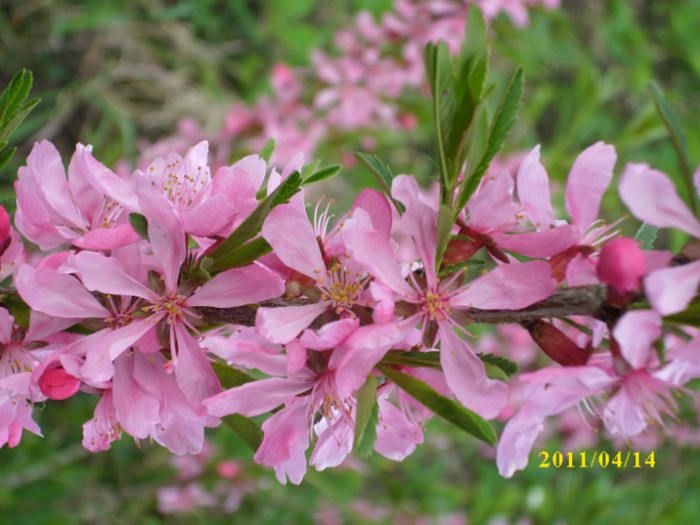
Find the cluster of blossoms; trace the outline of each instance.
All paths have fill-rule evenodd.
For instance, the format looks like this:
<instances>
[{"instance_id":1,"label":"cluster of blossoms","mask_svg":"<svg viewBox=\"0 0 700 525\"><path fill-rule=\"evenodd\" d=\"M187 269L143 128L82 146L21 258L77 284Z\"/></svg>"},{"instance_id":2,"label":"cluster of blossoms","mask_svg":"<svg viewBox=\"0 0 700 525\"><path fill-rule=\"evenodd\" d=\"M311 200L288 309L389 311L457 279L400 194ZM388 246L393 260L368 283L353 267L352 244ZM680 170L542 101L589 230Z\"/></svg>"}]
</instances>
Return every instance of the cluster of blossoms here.
<instances>
[{"instance_id":1,"label":"cluster of blossoms","mask_svg":"<svg viewBox=\"0 0 700 525\"><path fill-rule=\"evenodd\" d=\"M559 7L559 0L443 0L427 2L415 0L396 0L392 10L385 13L378 22L370 12L359 12L354 24L335 35L336 53L331 55L316 49L311 56L313 79L284 63L278 63L273 67L270 79L272 94L258 98L251 107L239 101L227 113L222 129L213 135L203 131L193 119L181 121L177 135L144 147L144 159L163 156L174 150L183 154L192 143L207 139L211 145L213 167L226 165L234 153L233 146L248 151L260 151L269 138L276 139L277 147L271 158L272 165L282 166L300 152L307 158L312 157L318 145L331 136L342 136L352 132L363 131L362 149L373 150L373 137L383 130L414 129L418 123L415 115L400 108L399 98L407 89L425 89L423 51L427 43L445 39L453 53L457 52L464 37L466 16L471 4L478 6L489 21L504 11L518 27L528 25L528 8L536 6L552 9ZM349 154L346 163L354 158Z\"/></svg>"},{"instance_id":2,"label":"cluster of blossoms","mask_svg":"<svg viewBox=\"0 0 700 525\"><path fill-rule=\"evenodd\" d=\"M613 146L597 142L578 156L567 179L566 208L571 220L558 219L550 200L548 177L535 147L524 159L514 177L506 171L487 173L453 224L444 225L436 192L425 192L411 175L395 176L387 195L367 188L356 197L351 211L337 221L320 202L309 219L303 190L295 193L304 159L297 154L280 173L255 154L211 173L206 141L195 146L183 157L172 153L127 176L117 175L94 158L90 147L78 145L66 172L56 149L48 142L37 143L18 175L15 226L29 244L25 247L6 213L0 215L3 273L9 287L0 316L0 443L17 446L23 430L41 433L31 414L34 402L68 399L79 391L99 397L93 418L85 423L83 445L91 451L105 450L124 435L155 441L176 454L201 452L205 428L219 426L222 418L236 413L238 422L269 412L254 460L273 468L280 482L301 483L309 463L319 470L339 465L368 432L372 450L400 462L423 441L423 424L435 411L450 419L445 403L479 425L513 411L511 385L465 329L473 322L520 322L554 365L520 376L522 403L506 424L497 451L498 468L505 477L524 467L545 418L579 404L614 436L631 439L678 409L674 393L700 374L700 342L695 331L682 327L665 336L662 317L683 312L694 298L700 279L697 263L673 259L671 253L646 250L596 219L603 194L612 181L616 155ZM667 176L645 165L631 164L624 169L618 190L633 214L653 225L678 228L700 238L700 223L683 204ZM547 301L557 294L587 294L604 290L595 309L554 311ZM591 335L576 336L543 318L579 314ZM237 260L221 250L238 238L249 243L236 247ZM649 309L630 309L646 297ZM241 253L256 248L255 256L241 259Z\"/></svg>"}]
</instances>

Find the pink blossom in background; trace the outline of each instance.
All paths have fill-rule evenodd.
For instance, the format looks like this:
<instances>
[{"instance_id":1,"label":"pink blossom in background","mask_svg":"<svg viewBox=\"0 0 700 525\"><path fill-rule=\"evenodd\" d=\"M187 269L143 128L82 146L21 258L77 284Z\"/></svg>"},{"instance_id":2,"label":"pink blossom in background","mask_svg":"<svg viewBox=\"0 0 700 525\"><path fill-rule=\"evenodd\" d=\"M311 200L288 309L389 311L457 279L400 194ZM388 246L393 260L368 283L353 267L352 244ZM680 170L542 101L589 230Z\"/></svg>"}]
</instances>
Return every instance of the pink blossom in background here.
<instances>
[{"instance_id":1,"label":"pink blossom in background","mask_svg":"<svg viewBox=\"0 0 700 525\"><path fill-rule=\"evenodd\" d=\"M469 7L472 3L481 7L487 22L504 12L516 26L526 26L529 21L528 10L534 7L557 8L560 0L481 0L439 1L396 0L392 9L382 14L379 21L369 12L358 12L353 23L335 34L335 53L318 49L313 51L310 58L317 84L298 78L304 74L280 62L272 67L270 78L271 94L261 96L250 106L238 101L232 105L219 132L206 134L192 119L182 119L177 135L160 143L142 148L143 158L161 157L171 151L185 152L189 144L207 139L213 147L213 169L227 164L233 148L241 148L247 152L259 152L270 137L276 139L277 147L270 160L273 165L282 166L300 151L307 158L311 158L320 142L329 135L361 130L375 134L380 130L414 129L415 116L400 109L399 99L407 89L425 89L423 50L428 42L446 41L452 53L457 53L463 38ZM141 160L138 167L145 168L145 163Z\"/></svg>"},{"instance_id":2,"label":"pink blossom in background","mask_svg":"<svg viewBox=\"0 0 700 525\"><path fill-rule=\"evenodd\" d=\"M515 471L525 467L536 436L542 431L544 419L583 402L584 410L591 416L601 419L610 434L625 439L636 436L652 425L663 425L663 416L674 415L679 408L673 392L684 391L683 386L691 379L700 376L700 361L697 357L700 343L696 340L673 347L667 353L667 363L659 363L653 344L661 335L661 319L654 311L628 311L613 328L613 353L607 351L593 355L586 366L550 367L520 377L536 386L525 398L518 412L506 425L498 445L497 460L499 471L504 477L511 477Z\"/></svg>"},{"instance_id":3,"label":"pink blossom in background","mask_svg":"<svg viewBox=\"0 0 700 525\"><path fill-rule=\"evenodd\" d=\"M654 226L680 229L696 239L700 238L700 222L677 194L674 184L667 175L644 164L628 163L619 182L619 195L634 216ZM665 268L652 272L644 278L644 289L653 307L664 316L680 312L686 308L695 295L700 284L700 261L693 261L679 266ZM696 189L700 174L700 168L695 172Z\"/></svg>"}]
</instances>

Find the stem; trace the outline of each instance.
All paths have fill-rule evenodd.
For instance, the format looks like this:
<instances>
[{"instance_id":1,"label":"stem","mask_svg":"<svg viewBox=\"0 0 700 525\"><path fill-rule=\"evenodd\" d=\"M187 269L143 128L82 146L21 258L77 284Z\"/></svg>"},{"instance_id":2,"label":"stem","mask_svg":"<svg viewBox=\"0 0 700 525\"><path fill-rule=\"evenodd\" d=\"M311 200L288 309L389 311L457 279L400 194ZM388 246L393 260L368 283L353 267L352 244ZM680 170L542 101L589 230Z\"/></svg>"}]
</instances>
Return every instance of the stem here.
<instances>
[{"instance_id":1,"label":"stem","mask_svg":"<svg viewBox=\"0 0 700 525\"><path fill-rule=\"evenodd\" d=\"M469 309L465 311L476 323L493 324L518 323L538 319L580 315L585 316L591 316L607 322L616 319L621 312L608 304L606 286L602 284L577 287L565 288L554 292L550 297L523 309L517 310L491 310ZM248 326L254 326L256 309L250 306L242 306L233 308L227 308L199 307L198 309L210 322L219 323L230 323ZM262 302L259 306L270 307L296 306L310 303L307 299L291 298L281 298Z\"/></svg>"}]
</instances>

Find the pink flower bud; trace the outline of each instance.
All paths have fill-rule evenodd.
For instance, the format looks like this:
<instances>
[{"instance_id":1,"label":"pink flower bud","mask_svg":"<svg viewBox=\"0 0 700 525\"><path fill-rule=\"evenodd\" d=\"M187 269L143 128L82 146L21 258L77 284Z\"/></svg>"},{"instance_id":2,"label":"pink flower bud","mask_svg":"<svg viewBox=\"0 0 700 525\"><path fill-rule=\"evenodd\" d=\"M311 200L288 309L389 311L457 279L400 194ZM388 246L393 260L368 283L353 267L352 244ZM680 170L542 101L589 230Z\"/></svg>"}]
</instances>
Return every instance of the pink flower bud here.
<instances>
[{"instance_id":1,"label":"pink flower bud","mask_svg":"<svg viewBox=\"0 0 700 525\"><path fill-rule=\"evenodd\" d=\"M4 207L0 206L0 256L5 250L9 246L10 239L11 227L9 214L7 212Z\"/></svg>"},{"instance_id":2,"label":"pink flower bud","mask_svg":"<svg viewBox=\"0 0 700 525\"><path fill-rule=\"evenodd\" d=\"M620 294L637 291L641 285L641 279L645 273L645 261L643 252L635 240L629 238L615 238L606 243L601 250L597 271L600 281L613 287Z\"/></svg>"},{"instance_id":3,"label":"pink flower bud","mask_svg":"<svg viewBox=\"0 0 700 525\"><path fill-rule=\"evenodd\" d=\"M39 380L39 386L43 394L51 399L58 400L66 399L72 396L79 390L81 380L69 374L62 368L56 368L45 371Z\"/></svg>"}]
</instances>

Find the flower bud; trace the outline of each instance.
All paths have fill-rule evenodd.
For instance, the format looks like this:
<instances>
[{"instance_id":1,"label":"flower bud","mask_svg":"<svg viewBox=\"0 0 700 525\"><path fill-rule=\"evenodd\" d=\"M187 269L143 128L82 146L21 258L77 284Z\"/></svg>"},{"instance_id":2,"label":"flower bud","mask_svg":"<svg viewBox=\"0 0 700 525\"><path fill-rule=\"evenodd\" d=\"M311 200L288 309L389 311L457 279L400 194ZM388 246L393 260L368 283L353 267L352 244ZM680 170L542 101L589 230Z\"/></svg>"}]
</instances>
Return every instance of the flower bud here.
<instances>
[{"instance_id":1,"label":"flower bud","mask_svg":"<svg viewBox=\"0 0 700 525\"><path fill-rule=\"evenodd\" d=\"M38 382L42 393L51 399L58 400L66 399L74 395L80 389L80 380L69 374L62 368L56 368L45 371L40 377Z\"/></svg>"},{"instance_id":2,"label":"flower bud","mask_svg":"<svg viewBox=\"0 0 700 525\"><path fill-rule=\"evenodd\" d=\"M641 280L645 273L645 260L643 252L634 239L619 237L611 240L602 247L598 264L597 271L600 281L612 287L611 294L616 301L626 302L630 295L635 295L641 287Z\"/></svg>"},{"instance_id":3,"label":"flower bud","mask_svg":"<svg viewBox=\"0 0 700 525\"><path fill-rule=\"evenodd\" d=\"M563 366L578 366L585 365L590 355L591 351L590 345L583 350L572 340L560 330L550 323L542 320L537 320L532 322L523 324L539 347L552 359Z\"/></svg>"}]
</instances>

